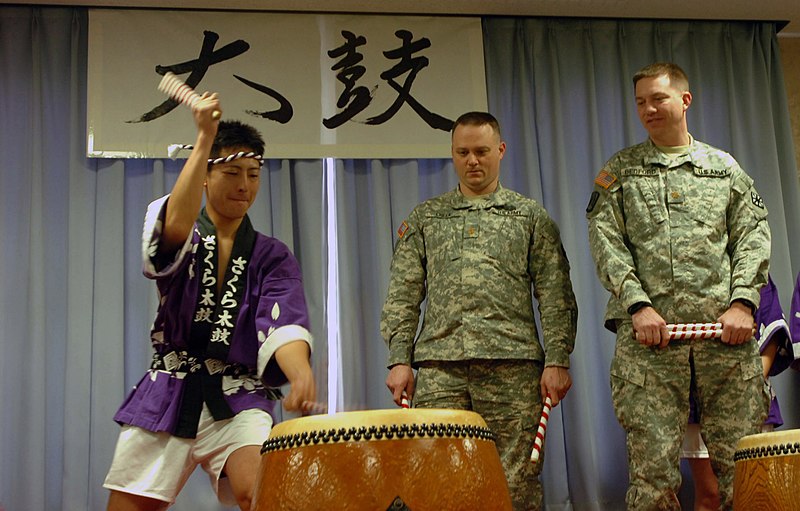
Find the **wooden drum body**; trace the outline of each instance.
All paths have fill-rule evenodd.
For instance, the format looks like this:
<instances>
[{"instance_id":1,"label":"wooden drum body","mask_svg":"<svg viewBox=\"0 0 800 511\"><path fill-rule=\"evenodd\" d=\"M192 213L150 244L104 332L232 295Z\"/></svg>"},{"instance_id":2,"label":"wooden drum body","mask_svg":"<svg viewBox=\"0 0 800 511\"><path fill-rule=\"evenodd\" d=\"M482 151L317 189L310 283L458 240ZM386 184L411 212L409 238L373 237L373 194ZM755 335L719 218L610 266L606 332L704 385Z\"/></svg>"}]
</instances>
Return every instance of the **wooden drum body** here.
<instances>
[{"instance_id":1,"label":"wooden drum body","mask_svg":"<svg viewBox=\"0 0 800 511\"><path fill-rule=\"evenodd\" d=\"M795 510L800 511L800 430L795 429L746 436L738 442L735 454L734 499L734 511L743 511L757 510L762 511L775 510L788 511Z\"/></svg>"},{"instance_id":2,"label":"wooden drum body","mask_svg":"<svg viewBox=\"0 0 800 511\"><path fill-rule=\"evenodd\" d=\"M511 504L506 481L492 434L479 414L470 411L435 409L355 411L306 417L286 421L275 426L263 448L252 508L257 511L293 510L443 510L511 510Z\"/></svg>"}]
</instances>

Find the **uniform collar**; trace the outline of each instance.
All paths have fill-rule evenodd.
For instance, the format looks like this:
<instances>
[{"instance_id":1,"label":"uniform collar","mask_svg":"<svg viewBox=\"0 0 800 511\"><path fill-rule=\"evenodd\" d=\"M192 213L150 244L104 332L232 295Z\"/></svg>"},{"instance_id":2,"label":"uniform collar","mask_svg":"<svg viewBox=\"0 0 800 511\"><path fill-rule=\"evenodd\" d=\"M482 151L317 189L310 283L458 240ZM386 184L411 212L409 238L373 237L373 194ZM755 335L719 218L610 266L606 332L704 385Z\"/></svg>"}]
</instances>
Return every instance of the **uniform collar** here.
<instances>
[{"instance_id":1,"label":"uniform collar","mask_svg":"<svg viewBox=\"0 0 800 511\"><path fill-rule=\"evenodd\" d=\"M466 198L457 187L449 193L449 203L451 208L460 210L501 208L508 209L514 209L513 200L512 195L498 182L496 190L479 200L471 200Z\"/></svg>"},{"instance_id":2,"label":"uniform collar","mask_svg":"<svg viewBox=\"0 0 800 511\"><path fill-rule=\"evenodd\" d=\"M643 165L657 165L669 168L681 166L686 162L696 167L700 167L697 156L697 143L692 136L690 146L685 154L672 158L658 149L658 148L650 138L645 143L645 152L643 156Z\"/></svg>"}]
</instances>

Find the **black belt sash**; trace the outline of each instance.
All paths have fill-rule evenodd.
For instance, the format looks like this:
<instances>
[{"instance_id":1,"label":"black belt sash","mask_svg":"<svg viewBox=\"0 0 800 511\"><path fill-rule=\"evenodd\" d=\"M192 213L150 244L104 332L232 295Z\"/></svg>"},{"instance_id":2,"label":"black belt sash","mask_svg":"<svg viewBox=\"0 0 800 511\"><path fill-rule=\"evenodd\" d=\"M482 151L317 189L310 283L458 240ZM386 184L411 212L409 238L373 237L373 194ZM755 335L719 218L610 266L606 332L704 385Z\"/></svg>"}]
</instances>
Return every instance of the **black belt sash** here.
<instances>
[{"instance_id":1,"label":"black belt sash","mask_svg":"<svg viewBox=\"0 0 800 511\"><path fill-rule=\"evenodd\" d=\"M257 236L248 217L244 217L237 231L221 290L221 297L217 293L218 263L218 241L215 227L204 207L196 223L201 238L197 249L195 275L199 280L194 319L191 328L188 355L199 361L208 369L211 360L213 366L225 366L234 332L246 285L247 268ZM215 420L223 420L235 416L222 393L222 381L223 371L189 371L185 377L184 387L177 426L173 435L186 438L195 438L203 403L207 405Z\"/></svg>"},{"instance_id":2,"label":"black belt sash","mask_svg":"<svg viewBox=\"0 0 800 511\"><path fill-rule=\"evenodd\" d=\"M185 438L195 438L197 431L198 422L204 400L216 421L235 416L222 395L222 376L230 376L234 378L247 377L258 378L247 366L239 364L227 364L219 360L192 356L187 351L171 351L165 354L155 353L150 368L156 370L185 373L184 386L178 420L174 435ZM265 388L266 398L278 401L283 397L280 388Z\"/></svg>"}]
</instances>

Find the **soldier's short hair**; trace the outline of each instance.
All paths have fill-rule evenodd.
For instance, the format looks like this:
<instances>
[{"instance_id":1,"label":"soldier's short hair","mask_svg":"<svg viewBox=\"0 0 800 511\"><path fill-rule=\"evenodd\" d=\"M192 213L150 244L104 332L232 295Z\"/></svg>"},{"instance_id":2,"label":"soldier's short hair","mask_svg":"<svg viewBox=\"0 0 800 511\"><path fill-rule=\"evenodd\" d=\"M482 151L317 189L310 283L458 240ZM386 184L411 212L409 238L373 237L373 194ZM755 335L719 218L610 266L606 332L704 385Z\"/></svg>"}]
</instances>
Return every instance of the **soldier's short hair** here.
<instances>
[{"instance_id":1,"label":"soldier's short hair","mask_svg":"<svg viewBox=\"0 0 800 511\"><path fill-rule=\"evenodd\" d=\"M487 112L472 111L460 115L453 124L451 131L451 137L458 125L473 126L491 125L498 137L501 137L501 132L499 123L493 115Z\"/></svg>"},{"instance_id":2,"label":"soldier's short hair","mask_svg":"<svg viewBox=\"0 0 800 511\"><path fill-rule=\"evenodd\" d=\"M263 155L265 147L265 143L260 133L254 127L236 120L232 121L219 121L217 133L210 154L211 159L219 157L222 149L236 148L254 152L259 155Z\"/></svg>"},{"instance_id":3,"label":"soldier's short hair","mask_svg":"<svg viewBox=\"0 0 800 511\"><path fill-rule=\"evenodd\" d=\"M633 79L633 84L635 89L637 82L643 78L648 78L657 77L665 75L669 77L671 85L678 89L685 91L689 91L689 82L688 77L681 67L674 63L668 62L657 62L644 67L634 74Z\"/></svg>"}]
</instances>

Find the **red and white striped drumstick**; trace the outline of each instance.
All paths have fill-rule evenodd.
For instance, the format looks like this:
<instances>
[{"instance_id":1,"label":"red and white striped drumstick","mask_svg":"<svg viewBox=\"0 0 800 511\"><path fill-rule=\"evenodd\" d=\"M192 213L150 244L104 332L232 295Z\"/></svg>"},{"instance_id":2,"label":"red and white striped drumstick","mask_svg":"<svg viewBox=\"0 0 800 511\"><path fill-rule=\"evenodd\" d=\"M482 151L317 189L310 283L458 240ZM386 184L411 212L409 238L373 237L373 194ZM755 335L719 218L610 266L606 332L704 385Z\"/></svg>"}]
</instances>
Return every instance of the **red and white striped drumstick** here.
<instances>
[{"instance_id":1,"label":"red and white striped drumstick","mask_svg":"<svg viewBox=\"0 0 800 511\"><path fill-rule=\"evenodd\" d=\"M531 455L531 462L537 463L540 457L540 453L543 444L552 403L550 395L548 394L545 400L542 412Z\"/></svg>"},{"instance_id":2,"label":"red and white striped drumstick","mask_svg":"<svg viewBox=\"0 0 800 511\"><path fill-rule=\"evenodd\" d=\"M177 101L191 107L200 100L200 95L173 73L168 71L166 72L158 86L158 89ZM218 110L211 113L214 120L219 119L221 114Z\"/></svg>"},{"instance_id":3,"label":"red and white striped drumstick","mask_svg":"<svg viewBox=\"0 0 800 511\"><path fill-rule=\"evenodd\" d=\"M670 340L679 339L700 339L717 338L722 336L722 323L688 323L686 324L668 324L667 328Z\"/></svg>"},{"instance_id":4,"label":"red and white striped drumstick","mask_svg":"<svg viewBox=\"0 0 800 511\"><path fill-rule=\"evenodd\" d=\"M402 394L401 400L401 404L400 406L404 409L409 409L410 407L410 401L406 392L407 391L403 391Z\"/></svg>"}]
</instances>

